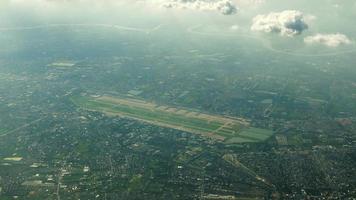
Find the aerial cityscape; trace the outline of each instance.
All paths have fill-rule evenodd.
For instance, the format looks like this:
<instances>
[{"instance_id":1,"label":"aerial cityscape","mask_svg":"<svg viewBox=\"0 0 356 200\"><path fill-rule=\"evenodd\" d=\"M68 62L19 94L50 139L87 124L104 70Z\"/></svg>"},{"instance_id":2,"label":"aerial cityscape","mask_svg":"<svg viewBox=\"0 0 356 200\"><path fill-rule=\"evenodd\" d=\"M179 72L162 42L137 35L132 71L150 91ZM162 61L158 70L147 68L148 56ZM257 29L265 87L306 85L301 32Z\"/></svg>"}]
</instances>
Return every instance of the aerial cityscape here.
<instances>
[{"instance_id":1,"label":"aerial cityscape","mask_svg":"<svg viewBox=\"0 0 356 200\"><path fill-rule=\"evenodd\" d=\"M213 200L306 199L356 199L356 28L353 23L356 16L356 2L332 0L289 0L107 0L2 0L0 7L0 200L20 199L29 200L131 200L171 200L209 199Z\"/></svg>"}]
</instances>

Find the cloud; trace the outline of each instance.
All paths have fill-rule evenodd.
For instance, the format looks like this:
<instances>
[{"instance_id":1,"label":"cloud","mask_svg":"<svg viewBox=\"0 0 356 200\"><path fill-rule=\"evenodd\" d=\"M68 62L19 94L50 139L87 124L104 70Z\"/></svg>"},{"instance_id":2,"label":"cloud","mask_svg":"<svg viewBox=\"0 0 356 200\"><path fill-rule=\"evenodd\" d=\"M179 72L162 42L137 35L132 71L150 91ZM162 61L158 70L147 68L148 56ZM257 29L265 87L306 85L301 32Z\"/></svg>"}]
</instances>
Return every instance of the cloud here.
<instances>
[{"instance_id":1,"label":"cloud","mask_svg":"<svg viewBox=\"0 0 356 200\"><path fill-rule=\"evenodd\" d=\"M266 15L258 15L253 19L253 23L251 27L251 31L259 31L269 33L277 33L283 36L287 36L291 37L300 34L305 30L308 29L308 26L304 19L304 16L302 12L294 10L287 10L280 12L273 12Z\"/></svg>"},{"instance_id":2,"label":"cloud","mask_svg":"<svg viewBox=\"0 0 356 200\"><path fill-rule=\"evenodd\" d=\"M241 28L237 25L232 25L230 28L230 30L235 31L239 30Z\"/></svg>"},{"instance_id":3,"label":"cloud","mask_svg":"<svg viewBox=\"0 0 356 200\"><path fill-rule=\"evenodd\" d=\"M218 11L223 14L226 15L231 15L236 13L237 12L237 8L231 0L180 0L171 0L167 1L161 2L161 6L166 8L187 9L195 10L210 11Z\"/></svg>"},{"instance_id":4,"label":"cloud","mask_svg":"<svg viewBox=\"0 0 356 200\"><path fill-rule=\"evenodd\" d=\"M80 7L80 8L84 7L103 8L110 8L119 7L123 5L128 7L145 8L159 8L184 9L206 11L214 11L219 12L225 15L232 15L236 13L238 9L236 5L233 0L104 0L106 1L100 0L0 0L0 2L6 1L13 6L22 7L27 7L37 9L48 10L48 8L55 10L55 11L64 7Z\"/></svg>"},{"instance_id":5,"label":"cloud","mask_svg":"<svg viewBox=\"0 0 356 200\"><path fill-rule=\"evenodd\" d=\"M305 38L304 37L304 42L308 44L321 44L325 45L329 47L337 47L341 45L345 45L353 43L350 40L346 35L338 33L336 34L317 34L313 36L309 36Z\"/></svg>"},{"instance_id":6,"label":"cloud","mask_svg":"<svg viewBox=\"0 0 356 200\"><path fill-rule=\"evenodd\" d=\"M237 4L241 6L258 6L266 3L266 0L236 0Z\"/></svg>"}]
</instances>

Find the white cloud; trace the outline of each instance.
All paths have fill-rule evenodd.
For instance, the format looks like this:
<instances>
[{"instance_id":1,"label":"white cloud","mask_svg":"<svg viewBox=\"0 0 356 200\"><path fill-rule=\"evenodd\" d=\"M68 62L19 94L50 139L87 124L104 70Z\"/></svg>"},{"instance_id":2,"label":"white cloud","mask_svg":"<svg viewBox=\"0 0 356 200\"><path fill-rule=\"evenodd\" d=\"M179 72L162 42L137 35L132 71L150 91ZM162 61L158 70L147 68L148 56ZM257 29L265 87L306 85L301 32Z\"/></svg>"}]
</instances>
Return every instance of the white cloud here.
<instances>
[{"instance_id":1,"label":"white cloud","mask_svg":"<svg viewBox=\"0 0 356 200\"><path fill-rule=\"evenodd\" d=\"M243 6L258 6L266 3L266 0L236 0L237 4Z\"/></svg>"},{"instance_id":2,"label":"white cloud","mask_svg":"<svg viewBox=\"0 0 356 200\"><path fill-rule=\"evenodd\" d=\"M6 1L13 6L27 7L46 10L49 8L53 8L53 10L57 10L65 6L70 7L82 7L107 8L119 7L123 5L132 6L130 7L139 6L149 6L145 8L155 8L160 7L176 9L186 9L193 10L210 11L214 11L219 12L225 15L232 15L236 13L238 9L236 5L233 0L104 0L106 1L100 0L0 0L0 1Z\"/></svg>"},{"instance_id":3,"label":"white cloud","mask_svg":"<svg viewBox=\"0 0 356 200\"><path fill-rule=\"evenodd\" d=\"M350 40L346 35L338 33L336 34L317 34L313 36L309 36L304 39L304 42L308 44L322 44L331 47L337 47L341 45L345 45L353 43Z\"/></svg>"},{"instance_id":4,"label":"white cloud","mask_svg":"<svg viewBox=\"0 0 356 200\"><path fill-rule=\"evenodd\" d=\"M226 15L231 15L236 13L237 12L237 8L231 0L170 0L166 1L162 1L160 5L166 8L189 9L193 10L214 11L218 11L223 14Z\"/></svg>"},{"instance_id":5,"label":"white cloud","mask_svg":"<svg viewBox=\"0 0 356 200\"><path fill-rule=\"evenodd\" d=\"M256 31L260 31L270 33L277 33L283 36L287 36L291 37L300 34L305 30L308 29L308 26L304 19L304 16L302 12L294 10L285 10L287 11L277 12L273 12L266 15L258 15L253 19L253 23L251 27L251 30Z\"/></svg>"},{"instance_id":6,"label":"white cloud","mask_svg":"<svg viewBox=\"0 0 356 200\"><path fill-rule=\"evenodd\" d=\"M237 25L232 25L230 28L230 30L235 31L239 30L241 28Z\"/></svg>"}]
</instances>

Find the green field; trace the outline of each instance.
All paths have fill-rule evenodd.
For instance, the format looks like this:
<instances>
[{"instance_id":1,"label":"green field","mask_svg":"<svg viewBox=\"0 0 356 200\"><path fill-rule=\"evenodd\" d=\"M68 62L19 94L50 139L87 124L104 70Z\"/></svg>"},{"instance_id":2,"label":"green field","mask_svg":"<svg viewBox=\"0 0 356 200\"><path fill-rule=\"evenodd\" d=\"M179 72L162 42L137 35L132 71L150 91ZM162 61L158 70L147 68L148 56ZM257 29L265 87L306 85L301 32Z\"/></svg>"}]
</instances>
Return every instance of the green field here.
<instances>
[{"instance_id":1,"label":"green field","mask_svg":"<svg viewBox=\"0 0 356 200\"><path fill-rule=\"evenodd\" d=\"M240 132L237 135L236 133L236 137L229 138L226 142L229 143L235 143L252 142L256 142L263 141L267 139L273 135L273 132L269 130L265 129L261 129L252 127L245 129Z\"/></svg>"},{"instance_id":2,"label":"green field","mask_svg":"<svg viewBox=\"0 0 356 200\"><path fill-rule=\"evenodd\" d=\"M251 128L248 123L243 119L224 116L212 115L181 108L175 108L163 106L159 106L153 103L143 101L136 99L132 99L117 97L110 97L106 96L100 97L81 96L71 97L74 104L86 110L97 111L110 115L120 116L142 121L160 126L176 129L198 134L218 140L228 141L230 143L255 142L264 141L272 135L271 131L263 129Z\"/></svg>"},{"instance_id":3,"label":"green field","mask_svg":"<svg viewBox=\"0 0 356 200\"><path fill-rule=\"evenodd\" d=\"M9 130L5 128L1 128L0 126L0 136L3 134L7 133Z\"/></svg>"}]
</instances>

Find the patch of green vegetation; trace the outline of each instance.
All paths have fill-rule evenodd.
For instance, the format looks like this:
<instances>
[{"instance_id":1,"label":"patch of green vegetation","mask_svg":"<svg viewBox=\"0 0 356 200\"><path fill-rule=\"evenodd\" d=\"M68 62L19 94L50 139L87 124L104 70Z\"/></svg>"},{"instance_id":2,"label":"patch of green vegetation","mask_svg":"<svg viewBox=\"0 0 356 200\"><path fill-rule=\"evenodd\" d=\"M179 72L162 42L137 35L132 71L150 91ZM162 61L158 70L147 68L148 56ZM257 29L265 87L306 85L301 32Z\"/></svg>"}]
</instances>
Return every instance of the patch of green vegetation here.
<instances>
[{"instance_id":1,"label":"patch of green vegetation","mask_svg":"<svg viewBox=\"0 0 356 200\"><path fill-rule=\"evenodd\" d=\"M130 192L134 191L138 191L140 188L142 184L142 177L144 177L140 174L136 175L134 175L131 179L129 183L128 191Z\"/></svg>"},{"instance_id":2,"label":"patch of green vegetation","mask_svg":"<svg viewBox=\"0 0 356 200\"><path fill-rule=\"evenodd\" d=\"M75 66L75 63L66 61L62 61L64 62L55 62L48 65L50 66L63 68L67 68Z\"/></svg>"},{"instance_id":3,"label":"patch of green vegetation","mask_svg":"<svg viewBox=\"0 0 356 200\"><path fill-rule=\"evenodd\" d=\"M81 153L86 153L89 151L89 147L88 144L82 142L76 146L76 152L83 154Z\"/></svg>"},{"instance_id":4,"label":"patch of green vegetation","mask_svg":"<svg viewBox=\"0 0 356 200\"><path fill-rule=\"evenodd\" d=\"M156 182L153 182L149 184L148 185L146 189L148 191L150 192L148 193L155 193L160 194L162 192L163 188L164 185Z\"/></svg>"},{"instance_id":5,"label":"patch of green vegetation","mask_svg":"<svg viewBox=\"0 0 356 200\"><path fill-rule=\"evenodd\" d=\"M255 142L257 141L245 138L239 137L232 137L233 138L229 138L227 141L226 139L226 143L230 144L239 143L250 143Z\"/></svg>"},{"instance_id":6,"label":"patch of green vegetation","mask_svg":"<svg viewBox=\"0 0 356 200\"><path fill-rule=\"evenodd\" d=\"M0 128L0 135L7 133L9 130L5 128Z\"/></svg>"},{"instance_id":7,"label":"patch of green vegetation","mask_svg":"<svg viewBox=\"0 0 356 200\"><path fill-rule=\"evenodd\" d=\"M79 172L74 172L76 173L72 173L63 177L63 182L67 184L70 184L75 183L81 180L85 180L83 178L83 174L85 173Z\"/></svg>"},{"instance_id":8,"label":"patch of green vegetation","mask_svg":"<svg viewBox=\"0 0 356 200\"><path fill-rule=\"evenodd\" d=\"M288 144L291 145L298 146L303 144L303 137L300 135L293 135L289 137L288 138Z\"/></svg>"},{"instance_id":9,"label":"patch of green vegetation","mask_svg":"<svg viewBox=\"0 0 356 200\"><path fill-rule=\"evenodd\" d=\"M251 127L251 128L246 129L239 133L239 136L243 137L247 137L253 140L260 140L260 141L268 139L269 137L273 135L273 132L269 130L264 129L254 128Z\"/></svg>"}]
</instances>

